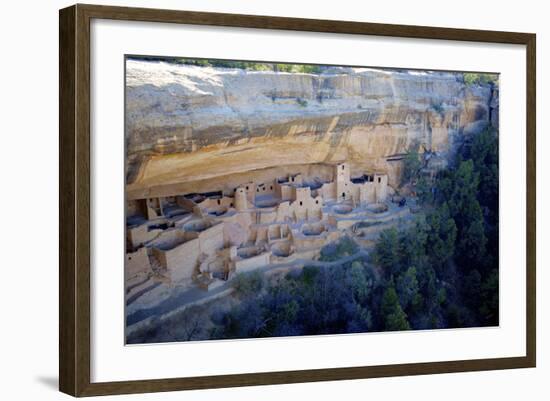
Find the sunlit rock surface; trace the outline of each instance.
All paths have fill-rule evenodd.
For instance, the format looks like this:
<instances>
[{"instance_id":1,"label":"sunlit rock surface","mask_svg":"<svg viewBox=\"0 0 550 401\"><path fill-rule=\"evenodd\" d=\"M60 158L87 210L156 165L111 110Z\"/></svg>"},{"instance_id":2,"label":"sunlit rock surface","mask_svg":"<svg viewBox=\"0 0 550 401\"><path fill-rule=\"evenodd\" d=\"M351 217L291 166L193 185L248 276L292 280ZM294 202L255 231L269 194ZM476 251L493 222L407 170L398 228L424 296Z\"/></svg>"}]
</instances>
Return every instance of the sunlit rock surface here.
<instances>
[{"instance_id":1,"label":"sunlit rock surface","mask_svg":"<svg viewBox=\"0 0 550 401\"><path fill-rule=\"evenodd\" d=\"M270 176L305 170L313 175L331 174L320 164L348 161L353 171L385 171L389 176L390 184L395 185L399 178L401 156L413 142L444 156L465 136L474 134L490 124L498 126L498 92L487 86L465 85L458 74L381 70L361 68L333 68L319 74L305 74L213 68L129 60L127 66L126 107L127 195L130 199L162 194L227 189L246 181L253 174Z\"/></svg>"}]
</instances>

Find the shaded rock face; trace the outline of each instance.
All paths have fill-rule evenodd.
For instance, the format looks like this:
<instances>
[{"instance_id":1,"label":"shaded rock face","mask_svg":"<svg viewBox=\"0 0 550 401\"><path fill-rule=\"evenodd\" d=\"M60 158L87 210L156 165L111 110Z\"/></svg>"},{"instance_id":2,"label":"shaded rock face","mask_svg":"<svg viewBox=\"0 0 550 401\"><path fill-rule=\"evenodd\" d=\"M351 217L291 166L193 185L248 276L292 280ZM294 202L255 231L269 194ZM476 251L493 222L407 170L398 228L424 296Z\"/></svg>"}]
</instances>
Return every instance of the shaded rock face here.
<instances>
[{"instance_id":1,"label":"shaded rock face","mask_svg":"<svg viewBox=\"0 0 550 401\"><path fill-rule=\"evenodd\" d=\"M354 172L377 170L387 172L393 186L399 181L401 155L414 143L445 155L465 136L475 134L490 124L498 125L498 92L487 86L466 86L458 74L347 68L334 68L318 74L282 73L201 67L153 62L127 60L126 106L127 192L129 198L137 198L179 191L204 191L221 189L210 187L225 182L224 176L238 175L245 180L247 172L276 170L285 165L291 171L293 165L302 169L324 163L349 162Z\"/></svg>"}]
</instances>

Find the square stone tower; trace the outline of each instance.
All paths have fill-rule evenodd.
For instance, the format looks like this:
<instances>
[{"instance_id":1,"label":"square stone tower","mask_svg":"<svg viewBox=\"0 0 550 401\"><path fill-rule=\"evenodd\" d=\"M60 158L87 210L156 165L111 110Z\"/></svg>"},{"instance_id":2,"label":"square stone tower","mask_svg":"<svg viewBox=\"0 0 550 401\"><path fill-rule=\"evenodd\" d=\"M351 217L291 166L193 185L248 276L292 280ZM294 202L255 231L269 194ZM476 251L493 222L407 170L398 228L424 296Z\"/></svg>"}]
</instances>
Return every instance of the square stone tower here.
<instances>
[{"instance_id":1,"label":"square stone tower","mask_svg":"<svg viewBox=\"0 0 550 401\"><path fill-rule=\"evenodd\" d=\"M387 174L376 173L374 176L374 182L376 190L376 202L380 203L385 201L387 197L387 192L388 178Z\"/></svg>"},{"instance_id":2,"label":"square stone tower","mask_svg":"<svg viewBox=\"0 0 550 401\"><path fill-rule=\"evenodd\" d=\"M350 168L348 163L338 163L335 168L336 193L335 199L340 202L342 201L351 200L351 193Z\"/></svg>"}]
</instances>

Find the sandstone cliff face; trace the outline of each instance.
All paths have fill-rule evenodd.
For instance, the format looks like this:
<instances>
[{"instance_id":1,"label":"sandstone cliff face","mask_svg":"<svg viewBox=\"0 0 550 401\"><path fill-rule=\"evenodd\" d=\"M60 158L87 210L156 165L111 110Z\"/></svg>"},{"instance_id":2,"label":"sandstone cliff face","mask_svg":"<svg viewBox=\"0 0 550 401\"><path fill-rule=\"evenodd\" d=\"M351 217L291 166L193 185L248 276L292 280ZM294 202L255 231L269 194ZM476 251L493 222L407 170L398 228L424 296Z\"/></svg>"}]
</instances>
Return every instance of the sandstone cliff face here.
<instances>
[{"instance_id":1,"label":"sandstone cliff face","mask_svg":"<svg viewBox=\"0 0 550 401\"><path fill-rule=\"evenodd\" d=\"M445 155L462 136L474 134L489 124L498 125L498 93L487 86L466 86L457 74L445 73L402 72L368 69L335 68L320 74L305 74L245 71L236 69L218 69L129 60L127 64L126 110L127 192L130 199L174 191L215 190L220 184L233 185L231 176L246 179L247 172L274 169L279 173L294 166L303 169L322 163L350 162L353 171L375 170L388 172L392 185L398 181L400 168L399 155L405 152L411 144L416 143Z\"/></svg>"}]
</instances>

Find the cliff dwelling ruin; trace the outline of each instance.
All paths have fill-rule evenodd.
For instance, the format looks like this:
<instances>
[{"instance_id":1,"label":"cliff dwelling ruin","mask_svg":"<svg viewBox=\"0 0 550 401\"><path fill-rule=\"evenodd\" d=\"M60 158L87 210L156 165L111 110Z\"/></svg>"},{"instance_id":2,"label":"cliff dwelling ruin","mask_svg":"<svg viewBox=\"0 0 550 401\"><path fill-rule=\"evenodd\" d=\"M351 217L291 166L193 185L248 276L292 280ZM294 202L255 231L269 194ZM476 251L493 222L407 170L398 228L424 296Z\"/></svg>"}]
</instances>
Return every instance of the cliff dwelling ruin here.
<instances>
[{"instance_id":1,"label":"cliff dwelling ruin","mask_svg":"<svg viewBox=\"0 0 550 401\"><path fill-rule=\"evenodd\" d=\"M275 282L278 278L316 268L360 265L377 277L383 275L372 262L375 246L385 231L409 230L423 213L416 186L419 181L434 193L433 181L470 139L489 127L498 131L498 85L467 83L462 73L435 71L415 71L351 67L293 65L282 71L270 64L177 59L140 60L126 59L125 203L125 254L126 335L139 342L171 317L201 304L214 316L217 308L227 308L239 302L235 286L247 277L260 276L262 280ZM416 157L415 178L403 179L409 155ZM343 243L352 244L353 251L341 250L330 255L325 254ZM203 326L207 331L215 324L212 319Z\"/></svg>"},{"instance_id":2,"label":"cliff dwelling ruin","mask_svg":"<svg viewBox=\"0 0 550 401\"><path fill-rule=\"evenodd\" d=\"M333 180L321 183L316 177L305 177L300 174L278 177L266 182L249 182L241 184L230 193L218 192L183 194L161 197L129 200L127 211L126 280L128 288L148 277L173 285L192 286L208 289L218 286L236 274L290 262L297 259L314 259L323 246L338 239L348 229L358 222L387 220L396 210L387 211L388 188L387 174L375 172L352 177L348 163L340 163L332 166Z\"/></svg>"}]
</instances>

